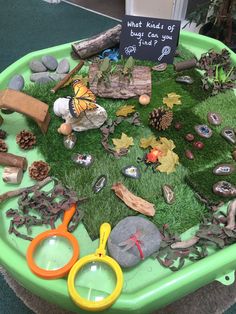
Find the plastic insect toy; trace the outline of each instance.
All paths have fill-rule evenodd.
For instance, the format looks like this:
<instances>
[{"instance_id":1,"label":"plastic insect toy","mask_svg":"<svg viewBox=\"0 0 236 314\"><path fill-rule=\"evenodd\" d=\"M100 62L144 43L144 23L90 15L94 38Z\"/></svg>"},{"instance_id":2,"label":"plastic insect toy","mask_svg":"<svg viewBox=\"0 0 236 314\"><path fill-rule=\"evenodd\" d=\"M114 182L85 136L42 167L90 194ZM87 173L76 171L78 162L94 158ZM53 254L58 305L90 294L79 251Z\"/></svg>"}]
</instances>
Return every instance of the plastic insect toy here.
<instances>
[{"instance_id":1,"label":"plastic insect toy","mask_svg":"<svg viewBox=\"0 0 236 314\"><path fill-rule=\"evenodd\" d=\"M105 49L99 56L100 59L109 58L110 61L114 61L116 62L118 61L120 57L118 48L114 48L112 49Z\"/></svg>"}]
</instances>

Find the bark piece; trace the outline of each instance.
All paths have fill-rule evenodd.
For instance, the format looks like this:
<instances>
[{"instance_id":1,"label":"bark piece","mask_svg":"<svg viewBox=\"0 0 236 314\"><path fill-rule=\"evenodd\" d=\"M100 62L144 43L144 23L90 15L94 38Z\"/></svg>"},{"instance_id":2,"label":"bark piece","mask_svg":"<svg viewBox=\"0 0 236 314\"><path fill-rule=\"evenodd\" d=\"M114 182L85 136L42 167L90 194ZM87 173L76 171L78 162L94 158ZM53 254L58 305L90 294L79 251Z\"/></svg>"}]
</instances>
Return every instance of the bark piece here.
<instances>
[{"instance_id":1,"label":"bark piece","mask_svg":"<svg viewBox=\"0 0 236 314\"><path fill-rule=\"evenodd\" d=\"M175 64L174 63L174 68L177 72L193 68L195 68L197 64L197 60L194 58L192 59L191 59L179 62Z\"/></svg>"},{"instance_id":2,"label":"bark piece","mask_svg":"<svg viewBox=\"0 0 236 314\"><path fill-rule=\"evenodd\" d=\"M3 173L2 178L5 183L18 184L20 184L22 180L23 176L23 170L21 168L13 167L5 167L3 171Z\"/></svg>"},{"instance_id":3,"label":"bark piece","mask_svg":"<svg viewBox=\"0 0 236 314\"><path fill-rule=\"evenodd\" d=\"M136 196L129 191L122 183L118 182L118 183L113 184L112 189L115 193L127 206L136 211L148 216L153 216L155 215L155 211L154 204L148 202L140 197Z\"/></svg>"},{"instance_id":4,"label":"bark piece","mask_svg":"<svg viewBox=\"0 0 236 314\"><path fill-rule=\"evenodd\" d=\"M121 65L117 65L117 70L113 74L109 76L109 81L105 82L101 79L98 80L97 75L99 68L98 64L94 63L90 65L89 72L89 80L90 90L96 95L100 97L106 98L123 99L127 99L133 97L138 97L141 95L146 94L151 97L151 71L150 67L142 66L134 66L131 77L123 77L120 73L123 69Z\"/></svg>"},{"instance_id":5,"label":"bark piece","mask_svg":"<svg viewBox=\"0 0 236 314\"><path fill-rule=\"evenodd\" d=\"M48 105L45 103L33 97L27 95L21 92L14 90L7 89L0 91L0 108L6 108L23 114L35 120L38 125L43 133L46 133L50 121L50 117L48 111Z\"/></svg>"},{"instance_id":6,"label":"bark piece","mask_svg":"<svg viewBox=\"0 0 236 314\"><path fill-rule=\"evenodd\" d=\"M25 171L27 168L28 162L27 164L27 159L24 157L18 156L13 154L1 152L0 155L0 165L7 166L17 167L20 168Z\"/></svg>"},{"instance_id":7,"label":"bark piece","mask_svg":"<svg viewBox=\"0 0 236 314\"><path fill-rule=\"evenodd\" d=\"M74 43L72 44L72 48L75 53L81 58L84 59L94 55L100 52L105 49L114 47L115 46L120 43L121 25L119 24L114 27L103 32L88 39Z\"/></svg>"}]
</instances>

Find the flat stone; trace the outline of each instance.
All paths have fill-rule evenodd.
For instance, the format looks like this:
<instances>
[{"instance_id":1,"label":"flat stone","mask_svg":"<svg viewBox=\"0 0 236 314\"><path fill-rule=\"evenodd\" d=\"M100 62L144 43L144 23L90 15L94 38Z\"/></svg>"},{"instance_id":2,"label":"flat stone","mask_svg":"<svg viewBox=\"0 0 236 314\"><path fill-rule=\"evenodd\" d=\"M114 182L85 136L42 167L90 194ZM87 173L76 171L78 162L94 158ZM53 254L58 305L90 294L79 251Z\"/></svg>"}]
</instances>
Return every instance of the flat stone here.
<instances>
[{"instance_id":1,"label":"flat stone","mask_svg":"<svg viewBox=\"0 0 236 314\"><path fill-rule=\"evenodd\" d=\"M190 85L194 83L194 80L189 76L180 76L175 79L176 82Z\"/></svg>"},{"instance_id":2,"label":"flat stone","mask_svg":"<svg viewBox=\"0 0 236 314\"><path fill-rule=\"evenodd\" d=\"M163 196L167 204L173 204L175 200L175 195L173 189L170 185L169 185L166 184L162 186L162 190Z\"/></svg>"},{"instance_id":3,"label":"flat stone","mask_svg":"<svg viewBox=\"0 0 236 314\"><path fill-rule=\"evenodd\" d=\"M49 70L54 71L57 69L58 64L57 60L52 56L48 55L47 56L43 56L42 58L42 62L45 67Z\"/></svg>"},{"instance_id":4,"label":"flat stone","mask_svg":"<svg viewBox=\"0 0 236 314\"><path fill-rule=\"evenodd\" d=\"M152 67L152 70L160 72L165 71L167 67L167 63L162 63L160 64L159 64L155 66Z\"/></svg>"},{"instance_id":5,"label":"flat stone","mask_svg":"<svg viewBox=\"0 0 236 314\"><path fill-rule=\"evenodd\" d=\"M230 182L224 181L220 181L213 185L213 193L220 196L225 197L235 197L236 195L236 186L232 185Z\"/></svg>"},{"instance_id":6,"label":"flat stone","mask_svg":"<svg viewBox=\"0 0 236 314\"><path fill-rule=\"evenodd\" d=\"M132 165L131 166L127 166L122 169L121 171L124 176L135 179L139 179L141 176L140 170L136 167Z\"/></svg>"},{"instance_id":7,"label":"flat stone","mask_svg":"<svg viewBox=\"0 0 236 314\"><path fill-rule=\"evenodd\" d=\"M93 155L87 154L82 154L79 153L72 155L72 160L78 165L83 167L87 167L91 166L94 160L92 156Z\"/></svg>"},{"instance_id":8,"label":"flat stone","mask_svg":"<svg viewBox=\"0 0 236 314\"><path fill-rule=\"evenodd\" d=\"M230 127L225 127L221 132L221 134L229 143L236 144L236 137L234 131L234 129Z\"/></svg>"},{"instance_id":9,"label":"flat stone","mask_svg":"<svg viewBox=\"0 0 236 314\"><path fill-rule=\"evenodd\" d=\"M140 217L132 216L121 220L112 230L108 240L108 246L109 255L113 258L119 263L121 267L131 267L136 265L144 259L151 255L159 250L160 245L161 241L161 235L157 227L151 222L147 219ZM138 244L139 246L141 250L138 249Z\"/></svg>"},{"instance_id":10,"label":"flat stone","mask_svg":"<svg viewBox=\"0 0 236 314\"><path fill-rule=\"evenodd\" d=\"M18 75L14 75L10 80L8 84L8 88L14 90L21 91L24 87L24 79L22 75L16 74Z\"/></svg>"},{"instance_id":11,"label":"flat stone","mask_svg":"<svg viewBox=\"0 0 236 314\"><path fill-rule=\"evenodd\" d=\"M33 82L35 82L43 78L49 78L49 72L40 72L38 73L32 73L30 76L30 80Z\"/></svg>"},{"instance_id":12,"label":"flat stone","mask_svg":"<svg viewBox=\"0 0 236 314\"><path fill-rule=\"evenodd\" d=\"M106 175L102 175L96 180L95 185L94 183L92 190L93 188L94 193L98 193L99 192L106 186L107 182L107 177Z\"/></svg>"},{"instance_id":13,"label":"flat stone","mask_svg":"<svg viewBox=\"0 0 236 314\"><path fill-rule=\"evenodd\" d=\"M49 73L49 77L54 81L59 81L65 78L66 74L51 73Z\"/></svg>"},{"instance_id":14,"label":"flat stone","mask_svg":"<svg viewBox=\"0 0 236 314\"><path fill-rule=\"evenodd\" d=\"M220 164L216 166L213 170L213 174L221 176L226 176L232 174L234 171L235 173L235 166L232 164Z\"/></svg>"},{"instance_id":15,"label":"flat stone","mask_svg":"<svg viewBox=\"0 0 236 314\"><path fill-rule=\"evenodd\" d=\"M66 136L64 136L64 141L63 139L64 145L67 149L73 149L74 145L75 146L77 139L76 135L74 134L76 133L72 133Z\"/></svg>"},{"instance_id":16,"label":"flat stone","mask_svg":"<svg viewBox=\"0 0 236 314\"><path fill-rule=\"evenodd\" d=\"M212 125L216 125L216 126L221 124L222 122L222 118L220 114L215 112L209 112L207 115L208 122Z\"/></svg>"},{"instance_id":17,"label":"flat stone","mask_svg":"<svg viewBox=\"0 0 236 314\"><path fill-rule=\"evenodd\" d=\"M46 84L52 82L52 79L49 77L42 77L38 79L35 81L35 84Z\"/></svg>"},{"instance_id":18,"label":"flat stone","mask_svg":"<svg viewBox=\"0 0 236 314\"><path fill-rule=\"evenodd\" d=\"M70 65L67 59L65 58L61 60L58 64L56 71L56 73L60 74L64 74L68 73L70 69Z\"/></svg>"},{"instance_id":19,"label":"flat stone","mask_svg":"<svg viewBox=\"0 0 236 314\"><path fill-rule=\"evenodd\" d=\"M211 129L206 125L196 125L194 128L198 135L204 138L209 138L211 137L213 133Z\"/></svg>"},{"instance_id":20,"label":"flat stone","mask_svg":"<svg viewBox=\"0 0 236 314\"><path fill-rule=\"evenodd\" d=\"M47 71L47 69L41 61L37 60L32 60L29 64L29 66L32 72L38 73L39 72L43 72Z\"/></svg>"}]
</instances>

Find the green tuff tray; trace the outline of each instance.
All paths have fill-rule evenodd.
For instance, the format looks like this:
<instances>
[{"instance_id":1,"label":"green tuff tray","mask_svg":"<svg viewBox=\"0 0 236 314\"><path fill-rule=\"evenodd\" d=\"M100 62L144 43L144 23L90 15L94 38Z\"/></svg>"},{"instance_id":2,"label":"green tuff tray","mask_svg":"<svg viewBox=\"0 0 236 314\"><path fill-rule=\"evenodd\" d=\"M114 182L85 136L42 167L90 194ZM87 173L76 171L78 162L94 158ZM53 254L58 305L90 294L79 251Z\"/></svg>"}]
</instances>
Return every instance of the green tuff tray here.
<instances>
[{"instance_id":1,"label":"green tuff tray","mask_svg":"<svg viewBox=\"0 0 236 314\"><path fill-rule=\"evenodd\" d=\"M164 268L153 258L149 258L132 269L124 271L124 285L122 293L114 305L105 312L114 314L123 313L147 313L164 306L182 297L215 280L217 280L227 285L234 283L234 272L236 268L236 243L209 256L195 263L190 262L186 264L184 268L174 273ZM66 309L83 314L85 312L75 306L68 295L66 278L55 280L44 280L39 278L32 274L27 265L25 257L27 248L29 243L14 236L8 234L9 220L5 215L5 211L10 208L16 206L16 199L7 201L0 205L0 264L18 281L28 290L48 301L56 304ZM71 49L71 43L30 53L13 64L0 74L0 89L6 88L10 78L15 74L22 74L28 83L30 72L28 68L28 63L33 59L38 58L46 54L51 54L60 59L64 57L69 57ZM226 48L224 44L216 40L193 33L181 32L180 43L193 52L198 57L209 49L212 48L219 50ZM15 146L15 136L19 130L23 128L25 123L25 119L22 115L15 113L11 115L4 115L4 128L6 128L9 134L7 141L10 147L9 152L21 155L25 155ZM85 228L81 223L74 234L79 241L81 250L81 257L94 252L98 245L98 240L92 242ZM33 161L43 158L35 151L25 154L30 165ZM26 174L20 186L22 187L34 184ZM0 193L7 191L10 187L0 181ZM32 235L35 236L46 229L37 226ZM194 227L183 235L184 238L190 237L194 230ZM236 66L236 56L232 51L232 61ZM71 67L76 65L76 61L70 60ZM0 176L2 176L3 167L0 167Z\"/></svg>"}]
</instances>

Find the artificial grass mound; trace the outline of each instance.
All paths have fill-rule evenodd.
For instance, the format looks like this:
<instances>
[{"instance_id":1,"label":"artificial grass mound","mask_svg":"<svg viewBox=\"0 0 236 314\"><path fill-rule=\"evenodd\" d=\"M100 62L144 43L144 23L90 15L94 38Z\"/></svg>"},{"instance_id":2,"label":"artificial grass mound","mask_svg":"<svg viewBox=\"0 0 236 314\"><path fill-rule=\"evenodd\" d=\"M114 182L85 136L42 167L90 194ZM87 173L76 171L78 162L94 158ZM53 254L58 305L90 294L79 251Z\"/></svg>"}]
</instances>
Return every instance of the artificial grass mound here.
<instances>
[{"instance_id":1,"label":"artificial grass mound","mask_svg":"<svg viewBox=\"0 0 236 314\"><path fill-rule=\"evenodd\" d=\"M107 153L101 145L102 133L99 129L77 133L77 142L73 150L66 150L63 144L63 136L57 133L57 129L63 121L53 114L53 103L57 98L72 95L71 87L64 88L55 94L50 94L50 85L30 85L26 87L25 92L49 104L51 120L47 135L42 135L37 127L33 122L29 120L29 125L37 137L38 148L51 167L51 174L57 177L65 184L76 190L79 196L88 198L87 202L81 206L85 213L83 223L92 238L97 238L99 233L99 226L106 221L114 227L121 219L131 215L137 215L115 196L110 187L118 181L122 182L130 191L150 202L155 204L156 210L155 216L149 219L159 227L167 223L171 231L180 233L199 223L207 213L206 207L197 201L193 191L185 181L186 176L207 167L210 158L213 164L215 157L211 153L213 149L215 153L221 155L221 147L213 140L208 140L204 151L195 151L191 148L196 156L195 161L189 160L185 157L184 152L191 144L184 140L184 135L193 131L194 124L204 124L204 118L195 113L195 108L208 97L208 93L202 91L200 74L196 70L185 71L183 75L190 75L196 82L192 85L183 85L175 82L176 73L170 64L165 72L152 72L152 94L151 103L145 107L138 104L138 99L130 99L126 101L98 98L97 102L106 109L109 118L115 119L115 113L119 107L125 104L135 105L136 109L140 114L141 126L133 126L126 122L122 122L116 129L111 138L120 138L122 131L135 140L127 156L117 159ZM181 164L176 168L176 172L168 175L164 173L153 173L151 169L145 170L145 164L137 164L137 157L143 157L147 150L140 149L139 144L140 139L154 134L157 138L164 137L173 140L176 146L174 151L179 155ZM148 118L149 112L158 107L163 106L162 99L171 92L181 95L182 105L173 106L174 119L172 126L165 131L159 132L150 128ZM75 153L88 153L93 155L95 162L90 168L81 168L74 164L70 157ZM138 165L141 169L142 177L138 180L126 179L121 173L121 169L129 165ZM176 201L171 205L166 204L162 195L162 187L164 183L173 186L176 197ZM108 181L107 186L97 194L93 194L92 187L97 178L103 174L107 175ZM191 58L192 54L182 47L181 54L183 59ZM174 127L174 123L178 121L183 124L183 128L178 132ZM138 61L137 64L153 65L151 62L142 62ZM202 185L199 179L198 184Z\"/></svg>"}]
</instances>

